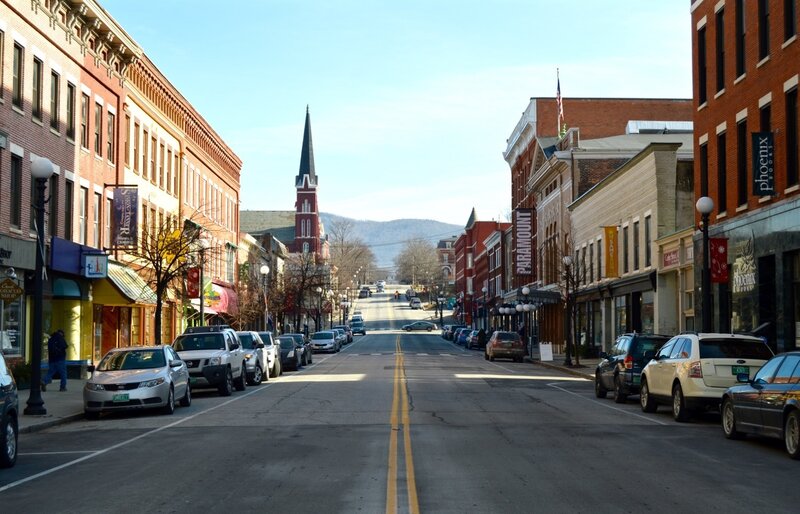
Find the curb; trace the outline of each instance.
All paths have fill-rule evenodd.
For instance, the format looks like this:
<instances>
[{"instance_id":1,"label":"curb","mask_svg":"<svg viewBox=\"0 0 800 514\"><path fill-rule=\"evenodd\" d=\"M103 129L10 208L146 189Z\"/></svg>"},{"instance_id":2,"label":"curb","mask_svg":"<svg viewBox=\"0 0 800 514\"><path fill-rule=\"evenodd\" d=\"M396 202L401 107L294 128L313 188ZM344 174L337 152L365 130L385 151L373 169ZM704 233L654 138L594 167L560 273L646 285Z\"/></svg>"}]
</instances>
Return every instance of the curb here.
<instances>
[{"instance_id":1,"label":"curb","mask_svg":"<svg viewBox=\"0 0 800 514\"><path fill-rule=\"evenodd\" d=\"M573 369L562 366L551 364L537 360L529 359L534 365L538 365L546 368L558 371L575 376L587 379L588 380L593 380L594 376L588 372L580 371L576 369Z\"/></svg>"},{"instance_id":2,"label":"curb","mask_svg":"<svg viewBox=\"0 0 800 514\"><path fill-rule=\"evenodd\" d=\"M50 419L24 427L19 427L18 432L20 434L28 434L37 432L56 426L69 423L75 421L85 418L83 413L78 413L76 414Z\"/></svg>"}]
</instances>

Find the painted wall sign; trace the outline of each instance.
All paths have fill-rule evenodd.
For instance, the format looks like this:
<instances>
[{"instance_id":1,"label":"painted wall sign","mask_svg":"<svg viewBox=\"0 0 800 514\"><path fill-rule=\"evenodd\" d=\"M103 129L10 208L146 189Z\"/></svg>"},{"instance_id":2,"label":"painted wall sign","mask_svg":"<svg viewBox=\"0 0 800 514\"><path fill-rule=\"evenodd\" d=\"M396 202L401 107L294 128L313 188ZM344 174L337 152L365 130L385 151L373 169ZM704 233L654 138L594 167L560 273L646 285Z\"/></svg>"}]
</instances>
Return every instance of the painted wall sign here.
<instances>
[{"instance_id":1,"label":"painted wall sign","mask_svg":"<svg viewBox=\"0 0 800 514\"><path fill-rule=\"evenodd\" d=\"M516 274L521 275L531 275L533 271L532 269L533 257L532 247L533 227L533 209L517 209L514 213L514 235L515 247Z\"/></svg>"},{"instance_id":2,"label":"painted wall sign","mask_svg":"<svg viewBox=\"0 0 800 514\"><path fill-rule=\"evenodd\" d=\"M757 196L771 196L775 194L774 151L774 137L772 132L757 132L752 134L752 157L753 179L753 194Z\"/></svg>"},{"instance_id":3,"label":"painted wall sign","mask_svg":"<svg viewBox=\"0 0 800 514\"><path fill-rule=\"evenodd\" d=\"M664 251L662 261L662 267L669 267L678 265L680 260L680 250L676 248L668 251Z\"/></svg>"}]
</instances>

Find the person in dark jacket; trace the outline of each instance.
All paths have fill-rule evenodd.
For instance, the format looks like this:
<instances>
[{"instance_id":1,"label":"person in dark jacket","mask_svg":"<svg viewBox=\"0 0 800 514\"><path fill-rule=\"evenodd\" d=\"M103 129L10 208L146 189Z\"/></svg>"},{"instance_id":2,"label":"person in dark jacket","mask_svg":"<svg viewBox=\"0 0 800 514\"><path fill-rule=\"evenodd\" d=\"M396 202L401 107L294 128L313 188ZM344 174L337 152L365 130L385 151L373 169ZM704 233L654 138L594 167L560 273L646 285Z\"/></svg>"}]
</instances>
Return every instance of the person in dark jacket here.
<instances>
[{"instance_id":1,"label":"person in dark jacket","mask_svg":"<svg viewBox=\"0 0 800 514\"><path fill-rule=\"evenodd\" d=\"M482 349L486 347L487 340L486 336L486 332L484 328L481 328L478 332L477 339L478 337L478 347Z\"/></svg>"},{"instance_id":2,"label":"person in dark jacket","mask_svg":"<svg viewBox=\"0 0 800 514\"><path fill-rule=\"evenodd\" d=\"M58 373L60 380L60 391L67 391L66 355L67 345L63 330L57 329L51 336L48 341L48 371L42 382L41 390L46 392L46 385L51 383L55 374Z\"/></svg>"}]
</instances>

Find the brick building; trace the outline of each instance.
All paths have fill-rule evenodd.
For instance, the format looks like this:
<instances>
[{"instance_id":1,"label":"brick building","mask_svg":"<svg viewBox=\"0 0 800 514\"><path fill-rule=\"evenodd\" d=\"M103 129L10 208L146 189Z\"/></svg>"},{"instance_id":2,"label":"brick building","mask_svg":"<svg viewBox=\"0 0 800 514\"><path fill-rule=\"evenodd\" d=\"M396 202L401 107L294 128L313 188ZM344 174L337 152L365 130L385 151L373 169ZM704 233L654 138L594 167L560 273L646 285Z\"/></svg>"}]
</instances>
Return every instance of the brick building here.
<instances>
[{"instance_id":1,"label":"brick building","mask_svg":"<svg viewBox=\"0 0 800 514\"><path fill-rule=\"evenodd\" d=\"M797 325L800 315L800 168L798 125L798 64L800 60L797 2L716 1L698 0L691 5L695 139L695 197L709 196L715 204L710 216L710 237L727 241L727 276L712 284L712 305L701 305L702 294L697 296L699 310L712 309L713 331L759 331L777 351L795 349L800 341ZM695 255L702 256L701 236L695 234ZM698 271L695 278L698 291L701 287L701 275Z\"/></svg>"}]
</instances>

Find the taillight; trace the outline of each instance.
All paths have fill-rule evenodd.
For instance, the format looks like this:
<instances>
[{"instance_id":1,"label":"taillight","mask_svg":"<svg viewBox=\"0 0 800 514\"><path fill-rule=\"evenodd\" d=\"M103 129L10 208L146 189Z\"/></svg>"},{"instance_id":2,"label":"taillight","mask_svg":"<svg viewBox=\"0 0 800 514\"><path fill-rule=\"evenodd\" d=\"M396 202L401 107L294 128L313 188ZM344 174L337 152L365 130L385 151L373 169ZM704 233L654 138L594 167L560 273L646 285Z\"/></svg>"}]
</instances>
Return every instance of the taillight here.
<instances>
[{"instance_id":1,"label":"taillight","mask_svg":"<svg viewBox=\"0 0 800 514\"><path fill-rule=\"evenodd\" d=\"M689 378L703 378L701 362L699 361L694 362L690 363L689 372Z\"/></svg>"},{"instance_id":2,"label":"taillight","mask_svg":"<svg viewBox=\"0 0 800 514\"><path fill-rule=\"evenodd\" d=\"M625 357L624 361L624 365L625 369L632 369L634 361L633 356L629 355Z\"/></svg>"}]
</instances>

